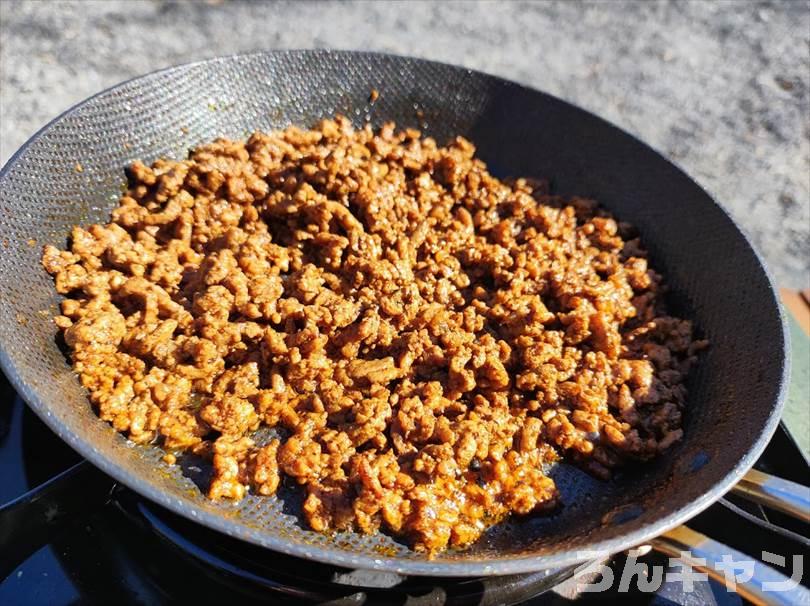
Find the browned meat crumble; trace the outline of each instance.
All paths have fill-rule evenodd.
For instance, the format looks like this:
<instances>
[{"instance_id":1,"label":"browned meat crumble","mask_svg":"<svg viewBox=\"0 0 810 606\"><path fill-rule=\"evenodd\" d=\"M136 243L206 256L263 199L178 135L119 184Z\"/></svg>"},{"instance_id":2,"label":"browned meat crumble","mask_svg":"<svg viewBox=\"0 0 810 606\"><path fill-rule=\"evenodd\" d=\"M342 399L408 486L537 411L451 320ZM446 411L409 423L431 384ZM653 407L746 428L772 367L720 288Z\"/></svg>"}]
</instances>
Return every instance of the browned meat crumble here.
<instances>
[{"instance_id":1,"label":"browned meat crumble","mask_svg":"<svg viewBox=\"0 0 810 606\"><path fill-rule=\"evenodd\" d=\"M508 515L543 511L555 506L559 495L544 466L564 455L603 479L619 464L657 456L681 438L685 374L704 342L693 340L691 322L669 316L661 298L661 277L650 268L638 239L591 200L550 195L543 183L523 179L505 182L491 176L469 142L459 137L444 148L414 130L396 131L394 125L356 130L341 116L308 131L292 127L281 132L253 134L246 143L221 139L195 149L186 161L135 162L129 169L130 186L108 224L73 228L68 251L46 245L42 261L64 298L57 320L79 376L100 416L137 443L158 442L170 463L185 450L211 457L214 471L208 494L212 499L274 494L285 475L306 490L303 515L317 532L352 528L369 534L383 528L430 552L471 543L489 526ZM278 438L260 445L250 437L261 426L283 429Z\"/></svg>"}]
</instances>

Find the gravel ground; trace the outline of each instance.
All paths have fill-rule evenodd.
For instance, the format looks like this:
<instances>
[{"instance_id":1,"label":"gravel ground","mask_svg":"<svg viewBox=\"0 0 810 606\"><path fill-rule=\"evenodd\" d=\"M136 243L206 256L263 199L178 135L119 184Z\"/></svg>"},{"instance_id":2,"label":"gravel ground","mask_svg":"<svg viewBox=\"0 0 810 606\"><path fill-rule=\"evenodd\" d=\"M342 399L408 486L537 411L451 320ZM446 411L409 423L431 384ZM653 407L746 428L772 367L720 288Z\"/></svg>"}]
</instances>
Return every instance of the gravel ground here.
<instances>
[{"instance_id":1,"label":"gravel ground","mask_svg":"<svg viewBox=\"0 0 810 606\"><path fill-rule=\"evenodd\" d=\"M781 286L810 287L810 4L805 0L767 3L741 2L612 2L458 3L452 2L310 3L184 2L141 1L25 2L1 0L0 5L0 163L5 163L17 148L45 122L83 98L120 81L162 67L211 56L265 48L337 48L369 49L436 59L490 72L539 88L591 110L640 137L681 165L725 206L754 239Z\"/></svg>"}]
</instances>

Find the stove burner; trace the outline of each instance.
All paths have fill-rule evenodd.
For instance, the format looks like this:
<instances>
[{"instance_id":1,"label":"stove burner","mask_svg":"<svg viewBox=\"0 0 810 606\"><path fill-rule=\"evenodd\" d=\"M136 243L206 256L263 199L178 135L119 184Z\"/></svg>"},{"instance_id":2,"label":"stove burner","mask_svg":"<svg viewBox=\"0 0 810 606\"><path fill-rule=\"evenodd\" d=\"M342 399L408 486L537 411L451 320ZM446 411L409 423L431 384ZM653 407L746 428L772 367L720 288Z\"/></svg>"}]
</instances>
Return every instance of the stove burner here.
<instances>
[{"instance_id":1,"label":"stove burner","mask_svg":"<svg viewBox=\"0 0 810 606\"><path fill-rule=\"evenodd\" d=\"M333 604L383 603L392 590L407 599L408 604L502 604L519 603L537 595L569 577L573 569L477 579L405 577L395 573L345 569L275 553L220 534L194 523L140 498L129 490L123 490L115 498L115 504L136 524L152 532L180 555L196 565L216 574L222 582L235 585L241 592L249 585L258 590L271 590L291 597L319 602L328 601Z\"/></svg>"}]
</instances>

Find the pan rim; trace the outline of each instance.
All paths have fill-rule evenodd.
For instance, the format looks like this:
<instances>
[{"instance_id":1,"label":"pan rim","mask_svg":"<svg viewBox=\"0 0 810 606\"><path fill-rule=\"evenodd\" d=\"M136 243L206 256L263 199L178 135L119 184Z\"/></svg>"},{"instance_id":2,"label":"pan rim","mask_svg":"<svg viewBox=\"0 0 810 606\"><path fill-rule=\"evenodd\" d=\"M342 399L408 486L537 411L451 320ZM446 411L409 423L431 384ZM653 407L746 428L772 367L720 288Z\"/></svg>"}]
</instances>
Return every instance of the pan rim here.
<instances>
[{"instance_id":1,"label":"pan rim","mask_svg":"<svg viewBox=\"0 0 810 606\"><path fill-rule=\"evenodd\" d=\"M698 499L634 531L587 545L587 549L567 550L545 555L505 556L496 560L447 560L405 559L387 556L376 557L357 554L334 547L307 545L262 532L242 522L238 518L230 519L197 508L158 489L140 476L128 472L114 461L103 456L88 442L53 417L47 404L19 377L4 344L0 341L0 367L16 391L36 414L64 441L96 467L142 496L188 519L230 536L280 553L342 567L393 572L408 575L444 577L477 577L535 572L572 566L592 560L596 554L612 554L646 542L696 516L724 495L754 464L770 441L780 421L787 394L786 387L790 376L789 333L786 316L778 299L773 278L765 262L744 231L721 204L717 201L678 164L622 128L575 104L525 85L478 70L423 58L367 51L303 49L299 50L264 50L213 57L160 69L122 81L87 98L58 115L37 131L14 153L0 170L0 190L12 168L34 142L52 127L98 98L136 81L212 63L221 63L236 59L272 55L312 55L325 54L348 57L381 57L425 63L483 75L500 83L539 94L585 113L618 131L674 168L713 203L736 229L763 271L782 329L782 370L775 404L760 434L742 458L713 486Z\"/></svg>"}]
</instances>

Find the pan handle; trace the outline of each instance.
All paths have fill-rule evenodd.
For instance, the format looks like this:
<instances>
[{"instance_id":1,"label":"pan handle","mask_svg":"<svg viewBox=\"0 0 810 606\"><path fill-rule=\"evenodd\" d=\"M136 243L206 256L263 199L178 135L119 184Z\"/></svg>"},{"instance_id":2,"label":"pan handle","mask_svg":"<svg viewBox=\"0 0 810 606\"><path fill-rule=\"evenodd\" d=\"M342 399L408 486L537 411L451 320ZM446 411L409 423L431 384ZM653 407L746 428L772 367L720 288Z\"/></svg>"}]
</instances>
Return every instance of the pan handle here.
<instances>
[{"instance_id":1,"label":"pan handle","mask_svg":"<svg viewBox=\"0 0 810 606\"><path fill-rule=\"evenodd\" d=\"M810 592L799 583L803 571L799 570L799 579L792 579L765 564L689 528L685 526L680 526L652 540L653 549L671 557L680 559L696 570L703 572L754 604L764 606L781 606L810 605ZM730 568L731 563L747 562L748 570ZM735 572L741 573L735 577Z\"/></svg>"},{"instance_id":2,"label":"pan handle","mask_svg":"<svg viewBox=\"0 0 810 606\"><path fill-rule=\"evenodd\" d=\"M791 516L806 523L810 523L810 487L805 486L764 473L752 468L731 490L736 495Z\"/></svg>"},{"instance_id":3,"label":"pan handle","mask_svg":"<svg viewBox=\"0 0 810 606\"><path fill-rule=\"evenodd\" d=\"M4 579L31 554L47 542L67 524L83 518L108 502L114 485L113 481L86 461L82 461L10 502L0 505L0 580Z\"/></svg>"}]
</instances>

